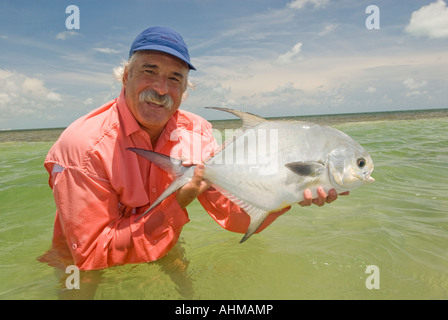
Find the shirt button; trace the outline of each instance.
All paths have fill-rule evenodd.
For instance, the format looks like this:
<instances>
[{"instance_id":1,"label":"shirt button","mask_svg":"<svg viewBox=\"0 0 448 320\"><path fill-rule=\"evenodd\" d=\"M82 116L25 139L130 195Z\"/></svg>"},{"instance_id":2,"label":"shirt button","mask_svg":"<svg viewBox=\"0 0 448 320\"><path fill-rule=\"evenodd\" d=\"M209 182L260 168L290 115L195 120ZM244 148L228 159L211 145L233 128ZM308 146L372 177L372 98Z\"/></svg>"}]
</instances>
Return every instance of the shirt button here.
<instances>
[{"instance_id":1,"label":"shirt button","mask_svg":"<svg viewBox=\"0 0 448 320\"><path fill-rule=\"evenodd\" d=\"M156 193L156 188L152 188L152 193Z\"/></svg>"},{"instance_id":2,"label":"shirt button","mask_svg":"<svg viewBox=\"0 0 448 320\"><path fill-rule=\"evenodd\" d=\"M73 244L72 246L73 250L76 250L77 248L77 244Z\"/></svg>"}]
</instances>

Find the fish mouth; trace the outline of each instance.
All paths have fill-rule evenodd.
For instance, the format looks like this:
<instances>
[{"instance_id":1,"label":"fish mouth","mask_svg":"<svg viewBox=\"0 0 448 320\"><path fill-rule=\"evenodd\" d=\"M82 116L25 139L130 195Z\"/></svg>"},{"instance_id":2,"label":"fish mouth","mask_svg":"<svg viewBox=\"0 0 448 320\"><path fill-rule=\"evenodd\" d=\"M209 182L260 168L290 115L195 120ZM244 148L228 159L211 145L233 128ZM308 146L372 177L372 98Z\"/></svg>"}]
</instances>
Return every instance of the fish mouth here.
<instances>
[{"instance_id":1,"label":"fish mouth","mask_svg":"<svg viewBox=\"0 0 448 320\"><path fill-rule=\"evenodd\" d=\"M371 175L373 170L369 171L371 172L365 172L364 175L364 179L367 183L371 183L375 182L375 180Z\"/></svg>"},{"instance_id":2,"label":"fish mouth","mask_svg":"<svg viewBox=\"0 0 448 320\"><path fill-rule=\"evenodd\" d=\"M375 179L369 175L370 176L367 176L365 180L366 180L367 183L371 183L375 182Z\"/></svg>"}]
</instances>

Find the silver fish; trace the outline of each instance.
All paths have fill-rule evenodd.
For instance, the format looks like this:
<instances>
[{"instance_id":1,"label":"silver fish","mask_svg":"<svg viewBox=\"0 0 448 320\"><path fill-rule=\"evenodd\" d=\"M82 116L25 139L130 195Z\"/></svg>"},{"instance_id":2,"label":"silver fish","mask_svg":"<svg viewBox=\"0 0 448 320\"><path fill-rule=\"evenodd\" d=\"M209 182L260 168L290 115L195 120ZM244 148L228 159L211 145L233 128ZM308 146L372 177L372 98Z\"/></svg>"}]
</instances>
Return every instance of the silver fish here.
<instances>
[{"instance_id":1,"label":"silver fish","mask_svg":"<svg viewBox=\"0 0 448 320\"><path fill-rule=\"evenodd\" d=\"M336 129L308 122L285 120L267 120L253 114L231 109L211 107L211 108L229 112L241 118L243 126L215 152L214 156L204 162L205 169L204 176L214 187L236 204L245 210L250 217L250 224L246 233L240 242L246 241L259 227L269 214L301 201L305 189L311 189L313 198L317 197L317 187L321 185L327 193L331 188L341 193L375 181L371 176L374 167L372 159L363 147L346 134ZM174 176L174 181L159 197L142 216L149 212L166 198L191 180L196 166L183 166L181 161L152 151L135 148L128 149L147 159Z\"/></svg>"}]
</instances>

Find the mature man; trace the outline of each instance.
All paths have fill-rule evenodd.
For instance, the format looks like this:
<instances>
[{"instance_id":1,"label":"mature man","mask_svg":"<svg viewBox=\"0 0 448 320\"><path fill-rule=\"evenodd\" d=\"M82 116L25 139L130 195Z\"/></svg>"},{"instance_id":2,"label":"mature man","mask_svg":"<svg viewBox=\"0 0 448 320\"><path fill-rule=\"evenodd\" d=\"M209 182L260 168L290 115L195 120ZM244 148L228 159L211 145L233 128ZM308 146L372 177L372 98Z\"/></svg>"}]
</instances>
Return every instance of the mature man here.
<instances>
[{"instance_id":1,"label":"mature man","mask_svg":"<svg viewBox=\"0 0 448 320\"><path fill-rule=\"evenodd\" d=\"M205 209L223 228L236 232L245 233L249 223L249 217L245 212L202 180L204 165L199 164L191 181L168 198L149 214L137 219L157 198L171 182L170 177L159 168L126 149L132 147L147 149L168 155L175 146L180 150L183 158L199 163L203 154L211 153L216 146L209 123L197 115L178 109L187 87L189 70L196 70L190 61L188 50L181 36L173 30L161 27L154 27L145 30L135 39L131 47L129 60L122 73L122 90L119 97L75 121L65 130L49 152L45 161L45 167L50 174L49 183L53 191L57 209L53 237L53 247L71 257L76 265L83 270L99 269L121 264L152 261L163 257L176 243L183 226L189 221L186 206L197 197ZM328 197L323 190L319 188L319 198L312 200L308 189L301 205L309 205L313 202L319 205L336 200L334 189ZM257 232L263 230L288 208L269 216ZM201 148L191 148L192 141L201 143ZM192 154L191 149L201 150L201 155Z\"/></svg>"}]
</instances>

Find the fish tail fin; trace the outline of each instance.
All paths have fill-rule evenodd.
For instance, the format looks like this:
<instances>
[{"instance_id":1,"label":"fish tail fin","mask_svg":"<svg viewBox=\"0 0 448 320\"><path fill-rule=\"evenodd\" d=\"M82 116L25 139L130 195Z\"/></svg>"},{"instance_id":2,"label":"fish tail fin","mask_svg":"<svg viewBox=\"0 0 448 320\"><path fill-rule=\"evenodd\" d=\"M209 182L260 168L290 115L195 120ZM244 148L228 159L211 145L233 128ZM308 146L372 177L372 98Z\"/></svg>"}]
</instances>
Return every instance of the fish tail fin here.
<instances>
[{"instance_id":1,"label":"fish tail fin","mask_svg":"<svg viewBox=\"0 0 448 320\"><path fill-rule=\"evenodd\" d=\"M165 199L191 180L195 166L186 167L182 165L181 161L159 153L143 149L137 148L128 148L126 149L135 152L135 153L153 163L168 173L173 175L175 178L174 180L168 187L156 200L137 220L141 219L145 215L158 205Z\"/></svg>"},{"instance_id":2,"label":"fish tail fin","mask_svg":"<svg viewBox=\"0 0 448 320\"><path fill-rule=\"evenodd\" d=\"M189 177L181 176L181 177L173 181L168 187L154 202L136 221L140 219L148 213L157 206L164 200L183 186L191 180L191 177Z\"/></svg>"},{"instance_id":3,"label":"fish tail fin","mask_svg":"<svg viewBox=\"0 0 448 320\"><path fill-rule=\"evenodd\" d=\"M254 208L250 214L251 218L249 226L246 233L242 239L241 239L240 243L244 242L255 233L270 213L263 210L257 209Z\"/></svg>"},{"instance_id":4,"label":"fish tail fin","mask_svg":"<svg viewBox=\"0 0 448 320\"><path fill-rule=\"evenodd\" d=\"M149 150L138 148L128 148L126 149L134 152L140 156L155 164L163 170L170 174L174 175L176 177L183 175L187 168L183 166L181 161L177 159L155 152Z\"/></svg>"}]
</instances>

